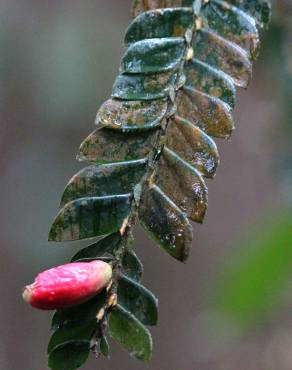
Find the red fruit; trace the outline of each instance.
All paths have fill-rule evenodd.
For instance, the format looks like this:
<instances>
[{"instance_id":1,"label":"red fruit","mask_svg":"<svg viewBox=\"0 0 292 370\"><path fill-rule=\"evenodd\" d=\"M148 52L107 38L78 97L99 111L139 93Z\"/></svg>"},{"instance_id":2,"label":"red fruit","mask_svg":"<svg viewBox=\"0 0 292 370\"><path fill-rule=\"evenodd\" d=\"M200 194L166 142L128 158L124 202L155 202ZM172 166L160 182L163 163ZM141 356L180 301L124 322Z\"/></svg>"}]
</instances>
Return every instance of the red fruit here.
<instances>
[{"instance_id":1,"label":"red fruit","mask_svg":"<svg viewBox=\"0 0 292 370\"><path fill-rule=\"evenodd\" d=\"M108 285L112 276L112 269L110 265L102 261L83 262L71 263L59 266L43 272L37 276L34 283L25 287L23 294L23 298L34 307L45 310L61 309L71 307L83 303L95 295Z\"/></svg>"}]
</instances>

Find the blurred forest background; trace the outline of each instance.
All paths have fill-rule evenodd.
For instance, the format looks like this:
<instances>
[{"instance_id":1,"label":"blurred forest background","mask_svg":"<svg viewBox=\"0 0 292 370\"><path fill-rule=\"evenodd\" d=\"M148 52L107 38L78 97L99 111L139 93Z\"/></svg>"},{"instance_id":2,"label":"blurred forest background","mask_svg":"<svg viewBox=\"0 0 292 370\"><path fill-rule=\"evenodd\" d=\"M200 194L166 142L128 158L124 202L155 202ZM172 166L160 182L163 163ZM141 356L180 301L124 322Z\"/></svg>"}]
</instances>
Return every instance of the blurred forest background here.
<instances>
[{"instance_id":1,"label":"blurred forest background","mask_svg":"<svg viewBox=\"0 0 292 370\"><path fill-rule=\"evenodd\" d=\"M273 22L264 38L260 60L255 64L253 80L248 91L239 91L236 112L236 130L231 141L217 141L221 155L221 165L214 181L209 182L209 209L204 225L194 225L195 238L192 253L187 265L178 264L150 242L141 230L137 229L136 248L145 265L144 283L160 298L160 325L153 330L154 354L152 362L144 364L132 359L116 345L112 345L112 361L92 359L83 369L127 370L292 370L292 364L292 149L292 0L278 0L274 5ZM49 336L50 315L32 309L22 302L21 289L40 271L68 260L80 246L48 244L47 235L63 189L70 177L82 167L74 159L79 143L94 129L95 114L101 103L109 97L123 51L122 38L130 19L130 0L41 0L0 0L0 68L1 214L0 235L1 243L0 370L46 370L45 350Z\"/></svg>"}]
</instances>

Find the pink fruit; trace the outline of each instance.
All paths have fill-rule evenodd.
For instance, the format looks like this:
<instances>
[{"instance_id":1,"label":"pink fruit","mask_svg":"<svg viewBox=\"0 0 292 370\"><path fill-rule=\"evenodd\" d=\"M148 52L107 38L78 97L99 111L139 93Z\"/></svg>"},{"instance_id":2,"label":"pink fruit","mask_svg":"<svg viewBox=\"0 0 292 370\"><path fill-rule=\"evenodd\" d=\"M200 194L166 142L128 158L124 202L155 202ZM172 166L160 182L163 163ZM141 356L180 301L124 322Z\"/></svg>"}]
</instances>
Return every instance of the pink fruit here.
<instances>
[{"instance_id":1,"label":"pink fruit","mask_svg":"<svg viewBox=\"0 0 292 370\"><path fill-rule=\"evenodd\" d=\"M36 278L33 284L26 286L23 293L23 298L34 307L45 310L61 309L71 307L83 303L98 293L109 284L112 276L112 269L110 265L102 261L71 263L59 266L40 273Z\"/></svg>"}]
</instances>

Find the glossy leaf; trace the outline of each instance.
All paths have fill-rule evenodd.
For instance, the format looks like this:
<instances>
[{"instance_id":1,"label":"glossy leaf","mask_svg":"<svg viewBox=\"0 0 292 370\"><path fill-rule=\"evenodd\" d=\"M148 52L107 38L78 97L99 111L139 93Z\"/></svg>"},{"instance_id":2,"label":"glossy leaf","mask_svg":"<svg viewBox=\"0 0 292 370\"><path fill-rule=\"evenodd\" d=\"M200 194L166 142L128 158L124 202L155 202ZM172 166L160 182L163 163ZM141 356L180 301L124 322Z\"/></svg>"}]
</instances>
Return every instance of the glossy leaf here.
<instances>
[{"instance_id":1,"label":"glossy leaf","mask_svg":"<svg viewBox=\"0 0 292 370\"><path fill-rule=\"evenodd\" d=\"M58 346L67 342L78 341L90 341L92 336L96 329L96 320L77 326L65 327L56 330L53 334L48 345L47 353L49 354Z\"/></svg>"},{"instance_id":2,"label":"glossy leaf","mask_svg":"<svg viewBox=\"0 0 292 370\"><path fill-rule=\"evenodd\" d=\"M252 68L251 63L249 60L248 55L244 50L211 31L206 29L202 29L196 33L193 44L195 54L198 59L216 68L221 70L230 76L236 86L242 87L246 88L251 78Z\"/></svg>"},{"instance_id":3,"label":"glossy leaf","mask_svg":"<svg viewBox=\"0 0 292 370\"><path fill-rule=\"evenodd\" d=\"M230 107L219 99L203 93L197 90L188 87L184 87L177 93L177 111L178 115L188 120L200 128L209 135L220 138L229 138L234 130L234 122Z\"/></svg>"},{"instance_id":4,"label":"glossy leaf","mask_svg":"<svg viewBox=\"0 0 292 370\"><path fill-rule=\"evenodd\" d=\"M184 55L186 46L184 38L155 38L157 39L142 40L130 45L122 59L121 66L121 72L129 74L147 74L172 71L172 70L177 69L181 62Z\"/></svg>"},{"instance_id":5,"label":"glossy leaf","mask_svg":"<svg viewBox=\"0 0 292 370\"><path fill-rule=\"evenodd\" d=\"M165 72L165 73L145 75L125 75L123 74L118 76L113 87L113 91L112 96L115 98L125 100L150 100L161 99L167 97L171 89L175 85L177 78L176 74L172 72Z\"/></svg>"},{"instance_id":6,"label":"glossy leaf","mask_svg":"<svg viewBox=\"0 0 292 370\"><path fill-rule=\"evenodd\" d=\"M213 67L197 59L193 59L184 64L184 72L186 76L186 83L185 85L196 89L212 96L219 98L226 103L232 108L234 108L236 100L236 90L232 79L226 74L220 70Z\"/></svg>"},{"instance_id":7,"label":"glossy leaf","mask_svg":"<svg viewBox=\"0 0 292 370\"><path fill-rule=\"evenodd\" d=\"M77 327L82 325L89 324L96 320L96 316L98 311L102 308L105 303L107 296L106 291L104 290L94 297L85 303L71 308L61 310L57 310L54 315L52 321L52 329L55 330L65 327Z\"/></svg>"},{"instance_id":8,"label":"glossy leaf","mask_svg":"<svg viewBox=\"0 0 292 370\"><path fill-rule=\"evenodd\" d=\"M130 195L120 195L116 196L83 198L68 203L68 204L60 211L55 220L49 234L49 241L71 241L85 239L111 233L116 231L122 226L123 222L129 215L131 207L131 199Z\"/></svg>"},{"instance_id":9,"label":"glossy leaf","mask_svg":"<svg viewBox=\"0 0 292 370\"><path fill-rule=\"evenodd\" d=\"M165 115L167 110L167 101L163 100L147 101L122 101L109 99L101 107L97 115L96 124L102 127L106 127L119 130L128 131L143 130L159 126Z\"/></svg>"},{"instance_id":10,"label":"glossy leaf","mask_svg":"<svg viewBox=\"0 0 292 370\"><path fill-rule=\"evenodd\" d=\"M81 170L72 178L66 187L61 202L61 206L63 206L69 202L76 199L86 197L106 196L113 195L126 194L131 192L136 184L140 182L146 170L147 160L137 160L128 162L100 165L92 165Z\"/></svg>"},{"instance_id":11,"label":"glossy leaf","mask_svg":"<svg viewBox=\"0 0 292 370\"><path fill-rule=\"evenodd\" d=\"M130 133L124 133L119 131L107 129L103 129L97 130L87 137L81 145L77 159L80 161L85 161L101 163L107 163L128 161L145 158L151 150L157 138L158 130L152 130L148 132Z\"/></svg>"},{"instance_id":12,"label":"glossy leaf","mask_svg":"<svg viewBox=\"0 0 292 370\"><path fill-rule=\"evenodd\" d=\"M140 14L130 25L126 33L125 39L125 43L128 44L141 40L153 38L180 37L184 37L187 30L193 26L194 20L192 10L191 8L167 8L165 9L153 10Z\"/></svg>"},{"instance_id":13,"label":"glossy leaf","mask_svg":"<svg viewBox=\"0 0 292 370\"><path fill-rule=\"evenodd\" d=\"M119 232L116 232L107 236L96 242L84 248L75 254L71 261L74 262L79 261L91 261L97 259L113 259L121 241L121 237Z\"/></svg>"},{"instance_id":14,"label":"glossy leaf","mask_svg":"<svg viewBox=\"0 0 292 370\"><path fill-rule=\"evenodd\" d=\"M188 258L190 247L191 249L192 237L192 229L184 213L155 185L143 193L141 201L139 213L140 221L142 225L152 239L163 249L173 257L183 262Z\"/></svg>"},{"instance_id":15,"label":"glossy leaf","mask_svg":"<svg viewBox=\"0 0 292 370\"><path fill-rule=\"evenodd\" d=\"M167 131L166 146L201 172L204 176L212 178L215 174L219 161L219 154L216 145L213 140L200 129L185 119L176 116L175 118L171 120L168 126Z\"/></svg>"},{"instance_id":16,"label":"glossy leaf","mask_svg":"<svg viewBox=\"0 0 292 370\"><path fill-rule=\"evenodd\" d=\"M130 278L139 282L140 282L143 272L143 266L141 262L134 252L132 251L127 251L124 256L122 263L122 270L124 275Z\"/></svg>"},{"instance_id":17,"label":"glossy leaf","mask_svg":"<svg viewBox=\"0 0 292 370\"><path fill-rule=\"evenodd\" d=\"M207 3L202 11L204 28L208 28L228 40L238 45L249 53L253 58L257 57L259 48L259 36L255 21L255 20L238 8L232 6L225 1L219 0L212 0Z\"/></svg>"},{"instance_id":18,"label":"glossy leaf","mask_svg":"<svg viewBox=\"0 0 292 370\"><path fill-rule=\"evenodd\" d=\"M139 321L146 325L156 325L158 317L158 302L155 296L147 289L143 286L131 279L124 276L119 280L118 291L118 299L119 305L123 307L127 311L134 315Z\"/></svg>"},{"instance_id":19,"label":"glossy leaf","mask_svg":"<svg viewBox=\"0 0 292 370\"><path fill-rule=\"evenodd\" d=\"M90 342L86 340L80 340L78 341L70 341L60 345L53 350L50 354L48 360L48 365L50 369L55 370L72 370L80 368L87 360L90 352Z\"/></svg>"},{"instance_id":20,"label":"glossy leaf","mask_svg":"<svg viewBox=\"0 0 292 370\"><path fill-rule=\"evenodd\" d=\"M270 1L266 0L226 0L230 3L236 6L257 20L257 22L260 26L264 26L268 24L270 20L271 16L271 6Z\"/></svg>"},{"instance_id":21,"label":"glossy leaf","mask_svg":"<svg viewBox=\"0 0 292 370\"><path fill-rule=\"evenodd\" d=\"M164 193L191 219L196 222L201 222L203 221L207 206L207 189L203 179L198 171L166 147L165 146L163 152L159 160L157 166L156 174L154 180L155 184L159 186Z\"/></svg>"},{"instance_id":22,"label":"glossy leaf","mask_svg":"<svg viewBox=\"0 0 292 370\"><path fill-rule=\"evenodd\" d=\"M109 320L109 332L112 338L120 344L124 349L128 351L131 356L135 357L140 360L145 361L149 361L151 357L152 353L152 341L151 336L147 328L144 327L135 317L118 305L114 309L111 314Z\"/></svg>"},{"instance_id":23,"label":"glossy leaf","mask_svg":"<svg viewBox=\"0 0 292 370\"><path fill-rule=\"evenodd\" d=\"M140 14L147 11L155 9L167 8L186 7L191 7L193 4L194 0L134 0L133 2L132 9L132 13L133 17L135 17Z\"/></svg>"}]
</instances>

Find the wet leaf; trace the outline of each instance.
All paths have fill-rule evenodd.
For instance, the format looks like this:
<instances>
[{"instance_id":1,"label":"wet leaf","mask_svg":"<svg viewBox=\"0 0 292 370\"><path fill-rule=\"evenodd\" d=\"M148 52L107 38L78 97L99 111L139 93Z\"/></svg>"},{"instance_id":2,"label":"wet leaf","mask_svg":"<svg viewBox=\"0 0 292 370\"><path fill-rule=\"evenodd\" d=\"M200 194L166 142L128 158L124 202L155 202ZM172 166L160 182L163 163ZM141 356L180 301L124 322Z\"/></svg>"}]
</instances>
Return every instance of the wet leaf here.
<instances>
[{"instance_id":1,"label":"wet leaf","mask_svg":"<svg viewBox=\"0 0 292 370\"><path fill-rule=\"evenodd\" d=\"M235 85L237 86L246 88L250 80L252 71L252 67L247 54L244 50L209 30L205 29L202 29L197 32L193 45L195 51L195 55L202 61L218 69L220 69L231 77Z\"/></svg>"},{"instance_id":2,"label":"wet leaf","mask_svg":"<svg viewBox=\"0 0 292 370\"><path fill-rule=\"evenodd\" d=\"M171 88L174 86L177 80L177 75L172 72L165 72L165 73L145 75L122 75L124 74L118 76L113 87L113 91L112 96L115 98L125 100L150 100L161 99L167 97Z\"/></svg>"},{"instance_id":3,"label":"wet leaf","mask_svg":"<svg viewBox=\"0 0 292 370\"><path fill-rule=\"evenodd\" d=\"M104 336L102 336L100 342L100 352L104 357L109 358L110 349L108 341L106 337Z\"/></svg>"},{"instance_id":4,"label":"wet leaf","mask_svg":"<svg viewBox=\"0 0 292 370\"><path fill-rule=\"evenodd\" d=\"M203 221L207 206L207 189L203 179L198 171L166 147L165 146L163 152L157 164L156 174L154 180L155 184L159 186L164 193L191 219L196 222L201 222Z\"/></svg>"},{"instance_id":5,"label":"wet leaf","mask_svg":"<svg viewBox=\"0 0 292 370\"><path fill-rule=\"evenodd\" d=\"M200 129L185 119L184 119L177 116L169 122L167 133L166 146L201 172L204 176L212 178L215 174L219 161L219 154L216 145L213 140Z\"/></svg>"},{"instance_id":6,"label":"wet leaf","mask_svg":"<svg viewBox=\"0 0 292 370\"><path fill-rule=\"evenodd\" d=\"M140 222L151 238L154 241L163 249L173 257L183 262L188 258L190 247L191 249L192 237L192 229L185 214L160 190L158 186L154 185L151 188L144 192L141 200L139 212Z\"/></svg>"},{"instance_id":7,"label":"wet leaf","mask_svg":"<svg viewBox=\"0 0 292 370\"><path fill-rule=\"evenodd\" d=\"M234 122L230 107L219 99L201 92L192 88L184 87L178 91L176 103L178 115L188 120L200 128L209 135L220 138L229 138L234 130Z\"/></svg>"},{"instance_id":8,"label":"wet leaf","mask_svg":"<svg viewBox=\"0 0 292 370\"><path fill-rule=\"evenodd\" d=\"M96 320L91 321L91 322L77 326L71 327L63 327L55 331L52 336L48 345L47 353L49 354L58 346L67 342L78 341L87 341L89 342L96 329Z\"/></svg>"},{"instance_id":9,"label":"wet leaf","mask_svg":"<svg viewBox=\"0 0 292 370\"><path fill-rule=\"evenodd\" d=\"M143 158L147 156L152 149L157 139L158 130L152 130L148 132L130 133L125 133L118 131L103 128L105 129L96 130L84 140L80 147L79 153L77 157L79 161L85 161L101 163L107 163L129 161Z\"/></svg>"},{"instance_id":10,"label":"wet leaf","mask_svg":"<svg viewBox=\"0 0 292 370\"><path fill-rule=\"evenodd\" d=\"M193 25L194 20L192 10L191 8L175 8L173 9L167 8L165 9L157 9L140 14L130 25L126 33L125 39L125 43L129 44L140 40L154 38L179 37L184 37L187 29Z\"/></svg>"},{"instance_id":11,"label":"wet leaf","mask_svg":"<svg viewBox=\"0 0 292 370\"><path fill-rule=\"evenodd\" d=\"M116 232L105 237L93 244L89 246L84 248L75 254L70 262L81 261L91 261L97 259L114 259L115 253L119 246L121 241L121 237L119 232Z\"/></svg>"},{"instance_id":12,"label":"wet leaf","mask_svg":"<svg viewBox=\"0 0 292 370\"><path fill-rule=\"evenodd\" d=\"M88 301L80 305L70 308L61 310L57 310L54 315L52 321L52 330L56 330L65 327L76 327L89 324L96 321L96 316L98 311L102 308L105 303L107 297L106 290L104 290Z\"/></svg>"},{"instance_id":13,"label":"wet leaf","mask_svg":"<svg viewBox=\"0 0 292 370\"><path fill-rule=\"evenodd\" d=\"M178 67L182 61L186 48L186 44L184 38L155 38L157 39L142 40L130 45L122 59L121 66L121 72L129 74L147 74L171 71L178 68Z\"/></svg>"},{"instance_id":14,"label":"wet leaf","mask_svg":"<svg viewBox=\"0 0 292 370\"><path fill-rule=\"evenodd\" d=\"M151 357L152 353L152 341L151 336L147 328L144 327L135 317L118 305L112 312L109 319L109 332L112 338L120 344L124 349L128 351L131 356L135 357L140 360L145 361L149 361Z\"/></svg>"},{"instance_id":15,"label":"wet leaf","mask_svg":"<svg viewBox=\"0 0 292 370\"><path fill-rule=\"evenodd\" d=\"M136 184L140 182L146 170L147 160L138 160L136 161L99 165L92 165L81 170L72 178L66 187L61 202L61 206L63 206L69 202L76 199L86 197L106 196L113 195L126 194L131 192Z\"/></svg>"},{"instance_id":16,"label":"wet leaf","mask_svg":"<svg viewBox=\"0 0 292 370\"><path fill-rule=\"evenodd\" d=\"M163 100L147 101L122 101L109 99L101 107L97 115L96 124L102 127L107 127L118 130L127 131L143 130L159 126L165 115L167 110L167 101Z\"/></svg>"},{"instance_id":17,"label":"wet leaf","mask_svg":"<svg viewBox=\"0 0 292 370\"><path fill-rule=\"evenodd\" d=\"M140 282L143 272L143 266L141 262L134 252L132 251L127 251L124 256L122 264L122 268L123 274L136 281Z\"/></svg>"},{"instance_id":18,"label":"wet leaf","mask_svg":"<svg viewBox=\"0 0 292 370\"><path fill-rule=\"evenodd\" d=\"M157 324L158 314L158 302L156 298L150 291L140 284L131 279L127 277L123 276L119 281L118 292L118 299L119 305L136 317L139 321L145 325L149 325L153 326Z\"/></svg>"},{"instance_id":19,"label":"wet leaf","mask_svg":"<svg viewBox=\"0 0 292 370\"><path fill-rule=\"evenodd\" d=\"M264 26L268 24L270 20L271 16L271 6L270 1L266 0L228 0L228 2L236 6L257 20L257 21L260 26Z\"/></svg>"},{"instance_id":20,"label":"wet leaf","mask_svg":"<svg viewBox=\"0 0 292 370\"><path fill-rule=\"evenodd\" d=\"M249 53L253 58L257 57L259 49L259 36L255 21L255 20L238 8L231 6L228 2L219 0L212 0L205 5L202 14L204 27L208 28L228 40L238 45Z\"/></svg>"},{"instance_id":21,"label":"wet leaf","mask_svg":"<svg viewBox=\"0 0 292 370\"><path fill-rule=\"evenodd\" d=\"M100 197L82 198L69 203L60 211L55 220L49 234L49 241L71 241L84 239L107 234L117 231L121 227L124 220L129 215L131 207L131 196L126 194L126 195L111 196L105 197Z\"/></svg>"},{"instance_id":22,"label":"wet leaf","mask_svg":"<svg viewBox=\"0 0 292 370\"><path fill-rule=\"evenodd\" d=\"M86 340L81 341L70 341L60 345L53 350L50 354L48 360L48 368L55 370L72 370L80 368L87 360L90 352L90 342Z\"/></svg>"},{"instance_id":23,"label":"wet leaf","mask_svg":"<svg viewBox=\"0 0 292 370\"><path fill-rule=\"evenodd\" d=\"M194 0L134 0L133 2L132 9L132 13L133 17L135 17L140 14L147 11L155 9L167 8L186 7L191 7L193 4Z\"/></svg>"},{"instance_id":24,"label":"wet leaf","mask_svg":"<svg viewBox=\"0 0 292 370\"><path fill-rule=\"evenodd\" d=\"M203 62L196 59L192 59L192 60L185 63L184 72L186 76L186 83L185 85L196 89L212 96L219 98L226 103L232 108L234 108L236 100L236 90L232 79L226 74L220 70L216 69L209 65Z\"/></svg>"}]
</instances>

